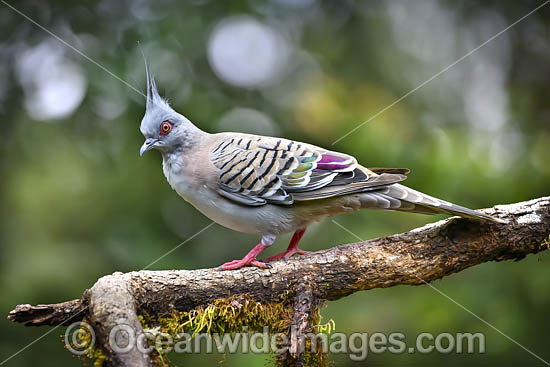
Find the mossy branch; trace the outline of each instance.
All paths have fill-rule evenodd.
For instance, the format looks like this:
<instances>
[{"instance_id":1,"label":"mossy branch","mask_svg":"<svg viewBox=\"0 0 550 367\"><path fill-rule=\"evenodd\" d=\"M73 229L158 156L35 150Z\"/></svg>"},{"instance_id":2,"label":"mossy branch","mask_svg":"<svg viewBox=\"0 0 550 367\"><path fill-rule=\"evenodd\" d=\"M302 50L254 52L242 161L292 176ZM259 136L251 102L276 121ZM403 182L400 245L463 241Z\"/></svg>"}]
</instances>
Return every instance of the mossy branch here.
<instances>
[{"instance_id":1,"label":"mossy branch","mask_svg":"<svg viewBox=\"0 0 550 367\"><path fill-rule=\"evenodd\" d=\"M149 366L153 363L150 355L137 353L117 354L110 351L107 339L110 330L122 320L139 331L143 330L143 316L147 314L153 324L162 326L163 318L196 315L209 319L210 325L190 322L194 326L209 331L214 328L232 331L234 325L279 322L279 326L286 330L291 323L301 332L309 332L319 320L318 309L324 300L336 300L357 291L407 284L420 285L487 261L518 260L549 248L550 222L550 196L525 202L495 206L482 212L507 220L509 224L499 224L456 218L447 219L404 233L357 243L342 245L308 255L274 263L271 269L246 268L234 271L219 271L215 269L156 271L144 271L113 274L102 278L78 300L50 305L19 305L7 316L10 320L28 325L64 325L85 318L91 322L97 335L99 345L108 357L108 364L115 366ZM224 319L218 311L232 309L222 307L223 302L234 302L236 298L257 303L257 308L239 321ZM308 364L312 359L296 354L294 343L286 355L280 356L279 362L283 364ZM165 327L174 325L165 321Z\"/></svg>"}]
</instances>

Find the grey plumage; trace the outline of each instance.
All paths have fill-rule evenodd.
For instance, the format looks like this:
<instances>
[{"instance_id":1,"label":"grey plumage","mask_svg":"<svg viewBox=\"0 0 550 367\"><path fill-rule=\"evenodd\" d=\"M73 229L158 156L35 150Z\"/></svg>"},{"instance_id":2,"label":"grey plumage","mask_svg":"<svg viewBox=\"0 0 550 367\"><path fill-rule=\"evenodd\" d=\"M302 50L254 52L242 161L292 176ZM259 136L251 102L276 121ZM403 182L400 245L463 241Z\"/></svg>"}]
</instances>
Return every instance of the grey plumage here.
<instances>
[{"instance_id":1,"label":"grey plumage","mask_svg":"<svg viewBox=\"0 0 550 367\"><path fill-rule=\"evenodd\" d=\"M210 158L219 171L220 186L218 193L227 198L244 205L256 206L268 204L290 205L297 202L361 193L365 193L362 198L362 208L394 210L430 214L441 213L495 221L499 220L483 214L430 196L398 184L406 178L407 169L380 168L368 169L357 164L355 158L341 153L333 152L308 144L277 138L240 134L218 143L210 153ZM325 155L342 159L338 166L333 169L318 169L318 164Z\"/></svg>"},{"instance_id":2,"label":"grey plumage","mask_svg":"<svg viewBox=\"0 0 550 367\"><path fill-rule=\"evenodd\" d=\"M280 256L288 257L295 253L304 253L296 246L307 226L328 216L363 209L391 210L430 214L441 213L501 223L501 220L430 196L404 186L400 182L404 181L409 170L401 168L368 168L361 166L353 156L329 150L309 144L286 139L237 133L209 134L199 129L186 118L172 109L158 93L154 80L147 65L147 98L146 111L140 129L146 139L140 151L140 155L153 148L162 152L164 175L177 193L205 215L224 226L238 231L262 235L262 240L245 258L224 264L223 269L233 269L250 264L263 267L255 258L264 248L272 244L277 235L296 231L294 238L286 252Z\"/></svg>"}]
</instances>

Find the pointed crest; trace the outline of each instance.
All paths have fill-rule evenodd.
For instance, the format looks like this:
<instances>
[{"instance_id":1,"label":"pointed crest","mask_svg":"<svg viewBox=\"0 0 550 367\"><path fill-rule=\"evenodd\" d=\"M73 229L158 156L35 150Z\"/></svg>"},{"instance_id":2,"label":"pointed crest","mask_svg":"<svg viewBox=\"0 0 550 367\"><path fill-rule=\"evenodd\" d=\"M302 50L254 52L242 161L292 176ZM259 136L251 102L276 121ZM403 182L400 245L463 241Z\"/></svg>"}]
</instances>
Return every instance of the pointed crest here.
<instances>
[{"instance_id":1,"label":"pointed crest","mask_svg":"<svg viewBox=\"0 0 550 367\"><path fill-rule=\"evenodd\" d=\"M149 65L145 56L144 52L139 43L138 44L141 52L144 59L146 72L147 87L146 104L146 108L148 109L152 106L154 102L162 100L157 90L156 84L152 73Z\"/></svg>"}]
</instances>

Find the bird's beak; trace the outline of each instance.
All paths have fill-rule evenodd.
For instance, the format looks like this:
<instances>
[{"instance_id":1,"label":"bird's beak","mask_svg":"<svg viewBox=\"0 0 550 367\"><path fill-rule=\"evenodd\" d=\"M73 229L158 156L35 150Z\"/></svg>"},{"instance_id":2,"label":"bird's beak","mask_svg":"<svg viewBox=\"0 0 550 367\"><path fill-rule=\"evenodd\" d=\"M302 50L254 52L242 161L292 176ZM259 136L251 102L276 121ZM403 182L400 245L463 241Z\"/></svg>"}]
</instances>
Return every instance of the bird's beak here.
<instances>
[{"instance_id":1,"label":"bird's beak","mask_svg":"<svg viewBox=\"0 0 550 367\"><path fill-rule=\"evenodd\" d=\"M141 145L140 152L140 156L141 156L146 152L153 148L158 141L158 139L152 138L147 138L142 146Z\"/></svg>"}]
</instances>

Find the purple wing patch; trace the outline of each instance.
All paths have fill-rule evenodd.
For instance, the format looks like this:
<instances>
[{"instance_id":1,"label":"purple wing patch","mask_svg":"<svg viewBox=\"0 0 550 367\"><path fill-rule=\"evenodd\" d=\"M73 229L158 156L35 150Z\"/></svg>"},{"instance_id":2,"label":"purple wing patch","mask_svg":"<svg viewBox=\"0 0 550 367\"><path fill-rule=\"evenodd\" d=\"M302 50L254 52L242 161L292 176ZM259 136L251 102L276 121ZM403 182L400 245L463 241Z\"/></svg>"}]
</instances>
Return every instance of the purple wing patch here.
<instances>
[{"instance_id":1,"label":"purple wing patch","mask_svg":"<svg viewBox=\"0 0 550 367\"><path fill-rule=\"evenodd\" d=\"M353 163L348 159L327 154L323 154L321 158L317 163L317 169L322 170L330 170L328 171L345 169L351 166Z\"/></svg>"}]
</instances>

